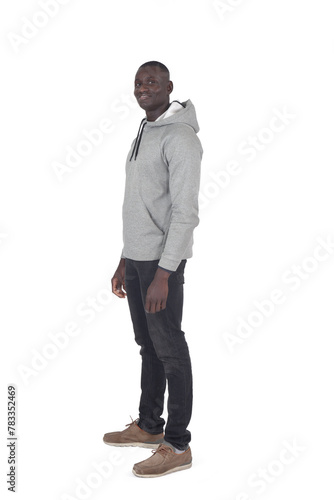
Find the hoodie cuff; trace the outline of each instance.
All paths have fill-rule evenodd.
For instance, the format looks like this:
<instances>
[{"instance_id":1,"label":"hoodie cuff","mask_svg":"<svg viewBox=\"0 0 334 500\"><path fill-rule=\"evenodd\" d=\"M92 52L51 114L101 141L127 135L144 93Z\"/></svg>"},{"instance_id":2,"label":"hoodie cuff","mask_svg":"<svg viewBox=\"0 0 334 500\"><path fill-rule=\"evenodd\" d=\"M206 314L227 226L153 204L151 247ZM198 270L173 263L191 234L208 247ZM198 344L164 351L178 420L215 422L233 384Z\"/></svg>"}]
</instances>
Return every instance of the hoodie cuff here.
<instances>
[{"instance_id":1,"label":"hoodie cuff","mask_svg":"<svg viewBox=\"0 0 334 500\"><path fill-rule=\"evenodd\" d=\"M173 273L173 271L169 269L167 269L163 267L161 267L158 263L158 267L161 269L170 273Z\"/></svg>"},{"instance_id":2,"label":"hoodie cuff","mask_svg":"<svg viewBox=\"0 0 334 500\"><path fill-rule=\"evenodd\" d=\"M178 261L171 260L167 258L163 257L162 256L158 263L158 267L160 267L165 270L169 272L174 272L178 267L181 261L182 260Z\"/></svg>"}]
</instances>

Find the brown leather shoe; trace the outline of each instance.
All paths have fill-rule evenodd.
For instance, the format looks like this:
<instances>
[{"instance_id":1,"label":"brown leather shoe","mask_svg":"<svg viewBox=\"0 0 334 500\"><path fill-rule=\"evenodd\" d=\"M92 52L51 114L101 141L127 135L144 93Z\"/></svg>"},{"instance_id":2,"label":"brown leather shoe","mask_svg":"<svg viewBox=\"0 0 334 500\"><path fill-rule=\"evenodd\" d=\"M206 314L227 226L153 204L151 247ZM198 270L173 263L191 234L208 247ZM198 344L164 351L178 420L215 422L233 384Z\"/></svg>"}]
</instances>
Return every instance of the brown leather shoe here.
<instances>
[{"instance_id":1,"label":"brown leather shoe","mask_svg":"<svg viewBox=\"0 0 334 500\"><path fill-rule=\"evenodd\" d=\"M107 433L103 436L103 440L107 445L123 447L130 446L134 446L146 448L150 448L154 449L158 448L159 444L163 442L164 434L152 434L148 433L140 428L137 424L138 420L133 421L125 426L127 427L124 431Z\"/></svg>"},{"instance_id":2,"label":"brown leather shoe","mask_svg":"<svg viewBox=\"0 0 334 500\"><path fill-rule=\"evenodd\" d=\"M170 473L187 469L192 466L192 456L190 446L187 450L180 454L175 453L171 447L164 444L160 444L157 450L153 452L153 456L145 460L134 465L133 472L136 476L140 477L151 478L162 476Z\"/></svg>"}]
</instances>

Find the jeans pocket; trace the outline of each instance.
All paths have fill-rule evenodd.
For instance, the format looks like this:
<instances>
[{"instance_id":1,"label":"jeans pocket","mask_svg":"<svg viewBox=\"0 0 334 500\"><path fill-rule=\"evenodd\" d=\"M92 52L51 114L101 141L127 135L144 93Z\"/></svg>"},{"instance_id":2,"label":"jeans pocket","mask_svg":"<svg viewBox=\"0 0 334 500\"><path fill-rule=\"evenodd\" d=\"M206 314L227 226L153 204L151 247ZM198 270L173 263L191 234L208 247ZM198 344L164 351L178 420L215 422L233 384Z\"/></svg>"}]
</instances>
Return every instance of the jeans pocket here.
<instances>
[{"instance_id":1,"label":"jeans pocket","mask_svg":"<svg viewBox=\"0 0 334 500\"><path fill-rule=\"evenodd\" d=\"M180 285L184 284L185 280L184 282L184 274L182 273L176 273L176 280L179 285Z\"/></svg>"},{"instance_id":2,"label":"jeans pocket","mask_svg":"<svg viewBox=\"0 0 334 500\"><path fill-rule=\"evenodd\" d=\"M185 283L184 276L184 271L187 260L185 259L183 260L182 260L178 268L175 273L176 277L176 282L181 285Z\"/></svg>"}]
</instances>

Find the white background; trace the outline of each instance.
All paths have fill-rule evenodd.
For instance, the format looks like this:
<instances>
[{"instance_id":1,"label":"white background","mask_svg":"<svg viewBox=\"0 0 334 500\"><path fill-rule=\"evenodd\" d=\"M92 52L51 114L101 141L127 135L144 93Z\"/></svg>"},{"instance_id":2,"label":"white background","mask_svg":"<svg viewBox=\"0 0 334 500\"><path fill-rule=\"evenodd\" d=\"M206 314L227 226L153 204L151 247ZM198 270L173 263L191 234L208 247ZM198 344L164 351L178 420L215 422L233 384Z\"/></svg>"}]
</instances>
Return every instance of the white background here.
<instances>
[{"instance_id":1,"label":"white background","mask_svg":"<svg viewBox=\"0 0 334 500\"><path fill-rule=\"evenodd\" d=\"M333 298L334 250L322 250L320 263L313 256L320 238L333 242L333 56L332 3L328 0L265 0L221 1L219 9L212 0L156 0L115 2L104 0L69 0L52 16L40 15L42 1L1 2L1 177L0 190L1 418L1 491L7 493L7 385L13 383L17 389L17 499L131 498L179 498L195 494L213 500L324 498L333 497ZM135 344L127 304L110 293L110 279L118 263L122 246L121 225L125 158L144 112L131 100L134 75L139 65L155 58L169 67L174 85L173 99L191 99L196 107L204 153L201 192L200 226L195 230L194 257L187 263L183 325L192 357L194 377L194 405L191 425L193 468L158 479L137 479L131 472L133 464L150 456L150 450L112 448L102 444L103 433L121 429L137 416L140 368L139 347ZM59 177L53 162L65 163L66 153L107 118L114 126L78 165ZM268 307L267 317L260 315L253 301L268 301L276 288L285 302ZM238 161L239 171L225 186L211 179L226 170L229 161ZM280 132L266 132L277 110L290 116ZM68 329L71 322L78 330L58 349L50 337ZM263 150L254 150L253 160L239 147L256 136ZM241 320L258 321L243 338L236 332ZM94 465L105 462L106 477L98 476ZM287 442L298 447L295 456L283 451ZM292 281L293 266L303 266L301 277ZM229 348L226 332L240 341ZM44 27L27 29L32 20ZM263 467L268 479L258 480ZM24 29L31 38L18 39Z\"/></svg>"}]
</instances>

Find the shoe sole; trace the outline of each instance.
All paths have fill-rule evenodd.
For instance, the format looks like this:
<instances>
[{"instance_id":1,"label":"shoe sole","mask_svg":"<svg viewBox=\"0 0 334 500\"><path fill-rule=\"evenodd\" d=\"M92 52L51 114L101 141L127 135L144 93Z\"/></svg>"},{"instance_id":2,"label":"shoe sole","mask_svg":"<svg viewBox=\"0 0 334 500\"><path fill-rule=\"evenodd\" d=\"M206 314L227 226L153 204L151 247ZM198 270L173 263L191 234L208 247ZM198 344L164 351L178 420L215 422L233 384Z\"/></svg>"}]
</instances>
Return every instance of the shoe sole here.
<instances>
[{"instance_id":1,"label":"shoe sole","mask_svg":"<svg viewBox=\"0 0 334 500\"><path fill-rule=\"evenodd\" d=\"M157 449L162 442L161 440L161 443L140 443L142 442L135 443L137 442L129 443L110 443L103 440L104 443L111 446L120 447L137 447L153 449Z\"/></svg>"},{"instance_id":2,"label":"shoe sole","mask_svg":"<svg viewBox=\"0 0 334 500\"><path fill-rule=\"evenodd\" d=\"M182 465L159 474L141 474L137 473L134 469L132 471L135 476L143 478L151 478L160 477L171 473L188 469L192 467L192 463L190 463L188 464Z\"/></svg>"}]
</instances>

